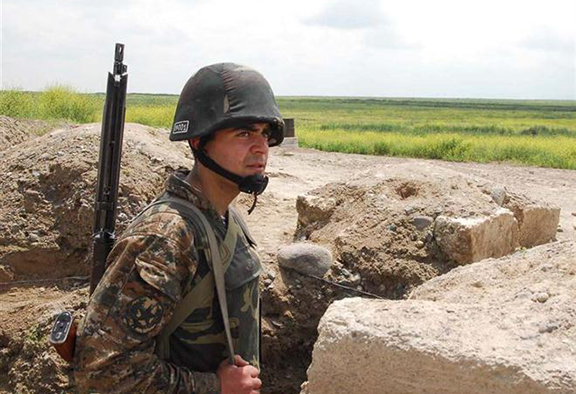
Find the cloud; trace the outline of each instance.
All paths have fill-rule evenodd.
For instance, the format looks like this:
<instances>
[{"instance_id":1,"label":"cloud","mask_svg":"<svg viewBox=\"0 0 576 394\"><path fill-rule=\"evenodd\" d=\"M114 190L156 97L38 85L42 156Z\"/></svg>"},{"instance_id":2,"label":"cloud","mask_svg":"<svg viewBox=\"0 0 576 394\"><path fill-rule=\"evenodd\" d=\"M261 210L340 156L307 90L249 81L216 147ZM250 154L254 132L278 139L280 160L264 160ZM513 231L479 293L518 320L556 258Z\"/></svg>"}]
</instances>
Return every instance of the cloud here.
<instances>
[{"instance_id":1,"label":"cloud","mask_svg":"<svg viewBox=\"0 0 576 394\"><path fill-rule=\"evenodd\" d=\"M316 15L304 20L304 24L337 29L342 32L351 31L357 32L364 46L379 50L382 49L412 49L420 47L412 43L408 42L399 35L395 24L387 15L382 12L379 0L338 0L329 4L321 11Z\"/></svg>"},{"instance_id":2,"label":"cloud","mask_svg":"<svg viewBox=\"0 0 576 394\"><path fill-rule=\"evenodd\" d=\"M338 0L331 3L322 11L318 15L305 19L304 23L310 25L315 25L329 27L339 29L358 29L376 26L386 22L386 18L381 12L378 0Z\"/></svg>"},{"instance_id":3,"label":"cloud","mask_svg":"<svg viewBox=\"0 0 576 394\"><path fill-rule=\"evenodd\" d=\"M487 0L471 8L468 3L449 0L400 2L379 0L296 0L286 2L207 0L38 0L3 0L2 31L2 86L19 86L27 90L38 90L53 82L72 85L83 91L103 91L112 60L115 41L126 44L125 62L129 67L129 92L179 93L185 81L200 67L214 62L233 61L249 65L259 70L268 78L277 94L400 96L555 98L574 98L574 50L571 45L575 27L572 21L576 4L573 0L550 0L552 5L545 7L535 0Z\"/></svg>"},{"instance_id":4,"label":"cloud","mask_svg":"<svg viewBox=\"0 0 576 394\"><path fill-rule=\"evenodd\" d=\"M525 48L546 51L570 52L574 54L576 42L574 36L562 36L555 32L555 31L548 27L541 26L532 30L525 38L519 41L519 45Z\"/></svg>"},{"instance_id":5,"label":"cloud","mask_svg":"<svg viewBox=\"0 0 576 394\"><path fill-rule=\"evenodd\" d=\"M365 41L368 46L378 49L399 49L403 50L408 49L419 49L423 47L416 43L408 41L397 34L396 30L392 24L384 25L377 26L366 31L365 37Z\"/></svg>"}]
</instances>

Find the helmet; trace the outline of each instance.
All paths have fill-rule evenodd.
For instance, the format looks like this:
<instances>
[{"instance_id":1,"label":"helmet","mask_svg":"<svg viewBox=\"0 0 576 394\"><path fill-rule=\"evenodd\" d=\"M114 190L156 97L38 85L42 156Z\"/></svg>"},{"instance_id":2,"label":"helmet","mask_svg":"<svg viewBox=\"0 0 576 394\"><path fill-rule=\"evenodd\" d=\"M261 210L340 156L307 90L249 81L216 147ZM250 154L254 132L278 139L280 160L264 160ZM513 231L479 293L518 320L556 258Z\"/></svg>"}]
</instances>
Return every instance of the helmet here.
<instances>
[{"instance_id":1,"label":"helmet","mask_svg":"<svg viewBox=\"0 0 576 394\"><path fill-rule=\"evenodd\" d=\"M281 116L271 88L266 79L257 71L248 67L232 63L219 63L203 67L189 79L182 90L177 107L173 124L170 135L170 140L176 141L208 136L218 130L231 127L238 127L251 123L269 123L271 131L269 141L269 146L277 146L284 140L284 122Z\"/></svg>"},{"instance_id":2,"label":"helmet","mask_svg":"<svg viewBox=\"0 0 576 394\"><path fill-rule=\"evenodd\" d=\"M207 137L219 130L232 127L241 127L251 123L268 123L270 127L269 147L278 145L284 140L284 122L281 116L270 85L262 75L251 68L233 63L219 63L202 68L188 80L182 91L178 103L169 139L173 141L187 140L197 137L201 138L200 149L194 149L195 158L206 167L238 185L240 191L254 195L254 202L248 212L249 214L254 210L258 195L262 193L268 184L268 176L257 174L242 177L224 168L207 155L203 147Z\"/></svg>"}]
</instances>

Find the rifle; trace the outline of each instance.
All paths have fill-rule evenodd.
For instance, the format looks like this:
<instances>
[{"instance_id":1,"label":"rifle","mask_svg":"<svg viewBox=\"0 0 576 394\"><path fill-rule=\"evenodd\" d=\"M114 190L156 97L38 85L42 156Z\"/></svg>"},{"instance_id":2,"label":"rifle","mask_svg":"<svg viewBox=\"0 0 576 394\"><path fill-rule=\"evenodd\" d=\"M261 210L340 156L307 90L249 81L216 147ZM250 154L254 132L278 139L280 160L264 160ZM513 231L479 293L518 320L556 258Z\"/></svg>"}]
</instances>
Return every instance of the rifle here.
<instances>
[{"instance_id":1,"label":"rifle","mask_svg":"<svg viewBox=\"0 0 576 394\"><path fill-rule=\"evenodd\" d=\"M108 73L106 96L102 123L96 196L95 201L95 215L93 233L93 262L90 283L90 294L92 294L104 273L106 259L113 246L115 239L114 231L115 227L121 155L124 126L127 83L127 66L123 64L124 44L117 43L115 49L115 55L112 73ZM65 311L58 315L52 329L49 340L61 357L68 362L72 362L75 348L77 322L70 312Z\"/></svg>"},{"instance_id":2,"label":"rifle","mask_svg":"<svg viewBox=\"0 0 576 394\"><path fill-rule=\"evenodd\" d=\"M125 114L125 108L127 84L127 66L123 64L124 45L116 43L115 58L113 68L113 73L108 74L106 98L103 115L100 146L97 191L95 202L95 215L93 233L93 260L90 284L90 294L92 294L104 273L106 259L113 246L115 239L115 228L120 166Z\"/></svg>"}]
</instances>

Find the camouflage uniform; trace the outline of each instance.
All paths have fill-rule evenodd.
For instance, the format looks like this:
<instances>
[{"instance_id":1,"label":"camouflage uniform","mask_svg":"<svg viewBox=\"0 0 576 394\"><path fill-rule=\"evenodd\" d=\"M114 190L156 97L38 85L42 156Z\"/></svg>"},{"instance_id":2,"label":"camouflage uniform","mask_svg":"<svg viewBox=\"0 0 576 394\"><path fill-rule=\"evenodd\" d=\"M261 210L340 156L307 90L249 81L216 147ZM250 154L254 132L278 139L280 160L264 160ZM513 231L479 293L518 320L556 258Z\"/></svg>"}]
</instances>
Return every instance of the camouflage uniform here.
<instances>
[{"instance_id":1,"label":"camouflage uniform","mask_svg":"<svg viewBox=\"0 0 576 394\"><path fill-rule=\"evenodd\" d=\"M213 289L211 294L205 294L200 302L204 307L195 309L169 338L170 360L162 360L155 353L156 339L171 318L175 307L194 285L211 272L201 248L205 245L193 223L167 204L161 204L148 209L131 224L116 243L108 258L109 267L92 296L85 317L80 323L75 356L75 381L81 392L197 393L220 393L220 382L215 373L219 364L227 356L225 331L218 301ZM233 259L225 275L230 322L235 352L259 368L259 295L258 282L261 266L252 244L242 232L238 237ZM188 172L178 171L167 179L165 196L174 196L187 200L202 210L214 230L219 242L223 240L227 230L226 222L200 193L183 180Z\"/></svg>"}]
</instances>

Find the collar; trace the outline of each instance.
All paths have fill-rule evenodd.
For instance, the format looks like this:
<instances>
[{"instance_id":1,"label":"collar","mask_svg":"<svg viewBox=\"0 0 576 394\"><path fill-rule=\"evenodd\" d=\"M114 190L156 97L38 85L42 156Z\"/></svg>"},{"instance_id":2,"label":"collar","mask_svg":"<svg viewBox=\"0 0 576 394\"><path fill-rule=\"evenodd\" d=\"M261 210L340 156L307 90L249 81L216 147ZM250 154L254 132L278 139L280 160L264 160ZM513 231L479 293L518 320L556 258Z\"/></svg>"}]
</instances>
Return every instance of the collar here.
<instances>
[{"instance_id":1,"label":"collar","mask_svg":"<svg viewBox=\"0 0 576 394\"><path fill-rule=\"evenodd\" d=\"M190 202L201 209L209 212L216 217L220 217L214 207L198 188L194 187L185 180L191 170L178 169L171 174L166 181L165 186L167 192Z\"/></svg>"}]
</instances>

